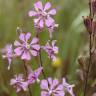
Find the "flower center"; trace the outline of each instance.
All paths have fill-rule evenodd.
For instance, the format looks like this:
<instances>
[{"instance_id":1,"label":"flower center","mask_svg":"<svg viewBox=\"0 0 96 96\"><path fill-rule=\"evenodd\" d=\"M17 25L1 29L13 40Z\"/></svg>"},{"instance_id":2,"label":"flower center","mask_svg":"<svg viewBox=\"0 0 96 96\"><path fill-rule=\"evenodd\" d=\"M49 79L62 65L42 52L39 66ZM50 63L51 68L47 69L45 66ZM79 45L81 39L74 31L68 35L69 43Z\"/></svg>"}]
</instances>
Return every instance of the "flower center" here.
<instances>
[{"instance_id":1,"label":"flower center","mask_svg":"<svg viewBox=\"0 0 96 96\"><path fill-rule=\"evenodd\" d=\"M39 13L43 18L47 16L47 12L43 11L39 12Z\"/></svg>"},{"instance_id":2,"label":"flower center","mask_svg":"<svg viewBox=\"0 0 96 96\"><path fill-rule=\"evenodd\" d=\"M26 48L29 49L30 49L30 43L29 45L26 41Z\"/></svg>"},{"instance_id":3,"label":"flower center","mask_svg":"<svg viewBox=\"0 0 96 96\"><path fill-rule=\"evenodd\" d=\"M49 90L49 95L53 94L52 93L52 90Z\"/></svg>"}]
</instances>

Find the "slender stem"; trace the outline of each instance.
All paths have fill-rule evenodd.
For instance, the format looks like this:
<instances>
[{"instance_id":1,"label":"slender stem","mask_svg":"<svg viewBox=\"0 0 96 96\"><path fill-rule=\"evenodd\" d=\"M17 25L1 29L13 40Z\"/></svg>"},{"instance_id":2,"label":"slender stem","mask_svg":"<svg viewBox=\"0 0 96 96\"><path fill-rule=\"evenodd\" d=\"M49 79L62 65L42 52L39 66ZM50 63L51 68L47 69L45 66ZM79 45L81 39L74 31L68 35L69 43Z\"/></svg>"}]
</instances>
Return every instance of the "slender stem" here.
<instances>
[{"instance_id":1,"label":"slender stem","mask_svg":"<svg viewBox=\"0 0 96 96\"><path fill-rule=\"evenodd\" d=\"M90 70L91 60L92 56L91 51L92 48L91 43L92 45L91 38L91 33L90 36L90 44L89 48L90 46L89 50L90 54L88 67L86 74L85 83L84 92L84 96L86 96L87 86L89 74Z\"/></svg>"},{"instance_id":2,"label":"slender stem","mask_svg":"<svg viewBox=\"0 0 96 96\"><path fill-rule=\"evenodd\" d=\"M26 61L24 61L24 66L26 77L28 77L28 70L26 65ZM29 92L29 96L32 96L32 94L29 84L28 86Z\"/></svg>"},{"instance_id":3,"label":"slender stem","mask_svg":"<svg viewBox=\"0 0 96 96\"><path fill-rule=\"evenodd\" d=\"M92 47L92 40L93 26L93 19L94 17L92 11L92 2L93 1L89 0L89 4L90 12L89 16L91 19L91 32L89 34L89 62L85 76L85 80L84 91L84 96L86 96L87 88L89 76L90 71L90 67L92 62L91 58L92 60L92 51L91 53Z\"/></svg>"},{"instance_id":4,"label":"slender stem","mask_svg":"<svg viewBox=\"0 0 96 96\"><path fill-rule=\"evenodd\" d=\"M40 62L40 66L43 67L43 65L41 53L41 49L40 48L39 54ZM45 79L46 79L46 76L44 72L44 68L42 71L42 72Z\"/></svg>"}]
</instances>

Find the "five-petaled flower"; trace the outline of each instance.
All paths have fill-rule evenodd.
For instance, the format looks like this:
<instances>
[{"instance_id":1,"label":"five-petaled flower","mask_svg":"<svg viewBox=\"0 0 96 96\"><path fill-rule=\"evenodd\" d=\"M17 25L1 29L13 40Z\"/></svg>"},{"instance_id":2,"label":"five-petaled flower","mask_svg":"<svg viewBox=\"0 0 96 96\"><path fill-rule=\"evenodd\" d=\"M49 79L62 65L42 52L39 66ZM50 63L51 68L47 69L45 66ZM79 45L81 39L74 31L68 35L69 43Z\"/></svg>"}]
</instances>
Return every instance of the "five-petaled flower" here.
<instances>
[{"instance_id":1,"label":"five-petaled flower","mask_svg":"<svg viewBox=\"0 0 96 96\"><path fill-rule=\"evenodd\" d=\"M28 83L24 80L23 75L24 74L18 74L20 75L15 75L15 78L11 79L10 84L11 85L15 88L16 88L16 92L20 92L21 90L26 91L27 91L28 87Z\"/></svg>"},{"instance_id":2,"label":"five-petaled flower","mask_svg":"<svg viewBox=\"0 0 96 96\"><path fill-rule=\"evenodd\" d=\"M35 27L37 27L39 29L43 29L44 28L44 24L47 28L51 28L53 25L55 28L54 24L55 26L55 21L51 16L55 15L56 13L56 9L51 9L50 11L51 5L51 3L49 2L46 3L44 7L41 1L37 1L34 5L36 11L30 10L32 11L29 11L28 15L31 17L37 17L34 19L34 23Z\"/></svg>"},{"instance_id":3,"label":"five-petaled flower","mask_svg":"<svg viewBox=\"0 0 96 96\"><path fill-rule=\"evenodd\" d=\"M53 80L53 79L49 77L46 81L45 78L43 81L42 79L40 86L42 90L41 92L41 96L64 96L65 93L64 93L62 84L59 84L59 81L56 79Z\"/></svg>"},{"instance_id":4,"label":"five-petaled flower","mask_svg":"<svg viewBox=\"0 0 96 96\"><path fill-rule=\"evenodd\" d=\"M37 80L38 84L40 82L39 77L42 72L43 68L41 67L40 67L34 71L31 70L31 71L28 76L28 82L27 80L28 84L32 84L36 82Z\"/></svg>"},{"instance_id":5,"label":"five-petaled flower","mask_svg":"<svg viewBox=\"0 0 96 96\"><path fill-rule=\"evenodd\" d=\"M16 55L14 55L12 47L12 44L7 44L1 51L3 55L2 56L3 58L8 60L9 65L8 66L8 71L10 68L10 64L11 66L12 58Z\"/></svg>"},{"instance_id":6,"label":"five-petaled flower","mask_svg":"<svg viewBox=\"0 0 96 96\"><path fill-rule=\"evenodd\" d=\"M42 47L48 55L48 57L54 61L55 60L56 60L55 54L59 53L58 52L58 48L59 47L55 46L56 42L56 40L53 40L51 43L53 44L50 45L50 42L47 42L45 46L42 46Z\"/></svg>"},{"instance_id":7,"label":"five-petaled flower","mask_svg":"<svg viewBox=\"0 0 96 96\"><path fill-rule=\"evenodd\" d=\"M30 60L31 58L31 54L33 56L37 56L39 53L40 47L39 43L38 45L39 39L36 37L35 36L29 44L29 42L30 36L31 38L31 33L27 32L29 33L24 34L26 33L21 33L19 37L20 41L15 41L14 44L17 48L14 50L17 56L21 56L21 59L26 60Z\"/></svg>"},{"instance_id":8,"label":"five-petaled flower","mask_svg":"<svg viewBox=\"0 0 96 96\"><path fill-rule=\"evenodd\" d=\"M72 96L75 96L74 92L73 94L73 89L74 85L71 85L66 82L65 78L63 78L63 85L64 91L68 93Z\"/></svg>"}]
</instances>

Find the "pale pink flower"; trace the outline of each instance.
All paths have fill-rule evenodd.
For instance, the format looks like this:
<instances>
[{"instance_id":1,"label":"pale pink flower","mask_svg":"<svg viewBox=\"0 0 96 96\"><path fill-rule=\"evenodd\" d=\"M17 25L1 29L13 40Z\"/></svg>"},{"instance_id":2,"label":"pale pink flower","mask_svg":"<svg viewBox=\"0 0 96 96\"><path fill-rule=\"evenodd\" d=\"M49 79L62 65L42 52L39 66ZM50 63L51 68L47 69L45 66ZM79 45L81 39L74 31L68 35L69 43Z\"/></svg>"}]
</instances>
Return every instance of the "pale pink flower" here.
<instances>
[{"instance_id":1,"label":"pale pink flower","mask_svg":"<svg viewBox=\"0 0 96 96\"><path fill-rule=\"evenodd\" d=\"M37 37L34 37L31 42L29 40L31 36L31 33L27 32L29 33L24 34L26 33L21 33L19 37L20 41L15 41L14 44L17 48L14 50L17 56L21 56L21 59L26 60L31 60L31 54L33 56L37 56L39 52L40 48L40 45L38 44L39 40Z\"/></svg>"},{"instance_id":2,"label":"pale pink flower","mask_svg":"<svg viewBox=\"0 0 96 96\"><path fill-rule=\"evenodd\" d=\"M52 33L53 33L55 28L59 26L60 25L56 24L53 22L48 28L50 36L51 39L52 37Z\"/></svg>"},{"instance_id":3,"label":"pale pink flower","mask_svg":"<svg viewBox=\"0 0 96 96\"><path fill-rule=\"evenodd\" d=\"M66 82L65 78L63 78L63 85L64 91L68 93L72 96L75 96L74 92L73 94L73 89L74 85L71 85Z\"/></svg>"},{"instance_id":4,"label":"pale pink flower","mask_svg":"<svg viewBox=\"0 0 96 96\"><path fill-rule=\"evenodd\" d=\"M58 47L54 44L56 44L56 40L53 40L50 45L50 42L47 42L45 46L42 47L48 55L48 57L54 61L55 59L56 61L56 56L54 55L58 53Z\"/></svg>"},{"instance_id":5,"label":"pale pink flower","mask_svg":"<svg viewBox=\"0 0 96 96\"><path fill-rule=\"evenodd\" d=\"M12 44L8 44L0 51L2 52L2 56L3 58L8 60L9 65L8 66L8 71L10 68L10 64L11 66L12 59L14 56L13 49L12 48Z\"/></svg>"},{"instance_id":6,"label":"pale pink flower","mask_svg":"<svg viewBox=\"0 0 96 96\"><path fill-rule=\"evenodd\" d=\"M42 72L43 68L41 67L40 67L34 71L31 70L31 71L28 76L28 81L26 81L30 84L31 84L35 83L37 80L38 84L40 82L39 77Z\"/></svg>"},{"instance_id":7,"label":"pale pink flower","mask_svg":"<svg viewBox=\"0 0 96 96\"><path fill-rule=\"evenodd\" d=\"M65 94L63 90L63 85L59 83L60 82L56 79L48 78L47 80L43 79L45 80L42 80L40 86L42 90L41 92L41 96L65 96Z\"/></svg>"},{"instance_id":8,"label":"pale pink flower","mask_svg":"<svg viewBox=\"0 0 96 96\"><path fill-rule=\"evenodd\" d=\"M12 85L15 89L16 87L16 92L20 92L21 90L26 91L27 91L28 87L28 83L24 80L23 75L24 74L18 74L20 75L15 75L15 76L12 80L11 78L10 85Z\"/></svg>"},{"instance_id":9,"label":"pale pink flower","mask_svg":"<svg viewBox=\"0 0 96 96\"><path fill-rule=\"evenodd\" d=\"M45 25L46 27L47 25L47 29L48 28L53 25L54 22L55 24L55 20L50 16L52 16L56 14L56 9L51 9L50 11L51 5L51 4L52 3L48 2L43 6L42 2L41 1L37 1L34 5L35 9L35 11L31 10L32 11L29 11L28 15L31 17L35 17L34 22L35 27L37 27L39 29L43 29Z\"/></svg>"}]
</instances>

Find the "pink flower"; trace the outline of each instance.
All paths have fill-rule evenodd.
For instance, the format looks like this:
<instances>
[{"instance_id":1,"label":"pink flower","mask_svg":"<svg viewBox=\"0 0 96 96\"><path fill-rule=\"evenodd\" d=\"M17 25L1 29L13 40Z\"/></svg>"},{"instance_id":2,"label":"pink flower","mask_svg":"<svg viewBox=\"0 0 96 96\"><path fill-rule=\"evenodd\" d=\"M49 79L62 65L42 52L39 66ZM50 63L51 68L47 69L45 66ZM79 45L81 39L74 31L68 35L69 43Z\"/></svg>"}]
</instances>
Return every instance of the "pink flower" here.
<instances>
[{"instance_id":1,"label":"pink flower","mask_svg":"<svg viewBox=\"0 0 96 96\"><path fill-rule=\"evenodd\" d=\"M14 44L17 48L14 50L17 56L21 56L21 59L26 60L30 60L31 58L31 54L33 56L37 56L40 49L40 45L37 43L39 42L38 38L34 37L31 42L29 40L31 36L31 33L27 32L29 33L24 34L26 33L21 33L19 37L20 41L15 41ZM30 43L29 44L29 42L30 42Z\"/></svg>"},{"instance_id":2,"label":"pink flower","mask_svg":"<svg viewBox=\"0 0 96 96\"><path fill-rule=\"evenodd\" d=\"M47 42L45 46L42 47L48 55L48 57L54 61L56 59L55 54L59 53L58 52L58 48L59 47L55 46L56 42L56 40L53 40L51 45L50 46L50 42Z\"/></svg>"},{"instance_id":3,"label":"pink flower","mask_svg":"<svg viewBox=\"0 0 96 96\"><path fill-rule=\"evenodd\" d=\"M65 78L63 78L63 87L66 93L67 91L71 96L75 96L74 92L73 94L73 89L74 85L71 85L66 82Z\"/></svg>"},{"instance_id":4,"label":"pink flower","mask_svg":"<svg viewBox=\"0 0 96 96\"><path fill-rule=\"evenodd\" d=\"M41 96L64 96L65 94L63 90L63 87L61 83L60 85L57 79L52 80L54 79L51 78L46 79L48 80L42 80L40 86L42 90L41 92Z\"/></svg>"},{"instance_id":5,"label":"pink flower","mask_svg":"<svg viewBox=\"0 0 96 96\"><path fill-rule=\"evenodd\" d=\"M52 33L53 33L55 28L59 26L60 25L56 24L53 22L48 28L50 34L50 38L52 38Z\"/></svg>"},{"instance_id":6,"label":"pink flower","mask_svg":"<svg viewBox=\"0 0 96 96\"><path fill-rule=\"evenodd\" d=\"M44 28L44 25L48 27L49 29L49 25L50 26L54 25L52 24L56 22L55 21L51 16L55 15L56 13L56 9L51 9L50 11L51 5L51 3L49 2L46 3L44 7L41 1L37 1L34 5L35 9L35 11L31 10L32 11L29 11L28 15L31 17L37 17L34 19L34 23L35 27L39 28L40 29Z\"/></svg>"},{"instance_id":7,"label":"pink flower","mask_svg":"<svg viewBox=\"0 0 96 96\"><path fill-rule=\"evenodd\" d=\"M5 46L6 47L1 50L1 51L3 55L1 56L5 59L6 58L7 59L9 63L8 67L8 71L10 68L10 64L11 66L12 59L14 56L12 46L12 44L8 44Z\"/></svg>"},{"instance_id":8,"label":"pink flower","mask_svg":"<svg viewBox=\"0 0 96 96\"><path fill-rule=\"evenodd\" d=\"M31 71L28 76L28 83L31 84L37 82L35 81L39 82L39 80L40 82L39 77L42 72L43 68L41 67L40 67L34 71Z\"/></svg>"},{"instance_id":9,"label":"pink flower","mask_svg":"<svg viewBox=\"0 0 96 96\"><path fill-rule=\"evenodd\" d=\"M23 79L23 74L18 74L20 75L15 75L15 78L11 79L10 84L11 85L15 88L16 88L16 92L20 92L21 90L26 91L27 91L28 87L28 83L24 81L26 80Z\"/></svg>"}]
</instances>

